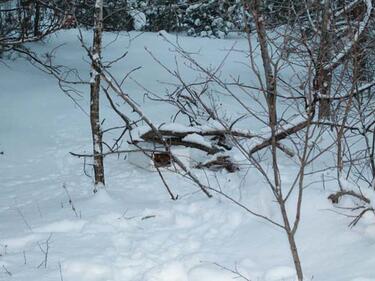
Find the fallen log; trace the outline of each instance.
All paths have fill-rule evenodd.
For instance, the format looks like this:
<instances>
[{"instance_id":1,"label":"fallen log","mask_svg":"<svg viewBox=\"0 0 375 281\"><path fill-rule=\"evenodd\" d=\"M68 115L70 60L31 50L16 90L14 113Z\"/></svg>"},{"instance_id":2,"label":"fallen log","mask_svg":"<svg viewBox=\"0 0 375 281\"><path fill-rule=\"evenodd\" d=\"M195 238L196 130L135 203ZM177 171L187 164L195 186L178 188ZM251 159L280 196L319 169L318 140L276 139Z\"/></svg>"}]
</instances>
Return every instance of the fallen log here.
<instances>
[{"instance_id":1,"label":"fallen log","mask_svg":"<svg viewBox=\"0 0 375 281\"><path fill-rule=\"evenodd\" d=\"M187 147L194 148L204 151L211 155L231 149L231 146L227 144L227 140L228 136L246 139L252 139L257 137L256 135L249 133L236 130L231 131L215 129L211 130L201 130L200 128L190 127L192 128L186 127L186 130L179 130L159 129L158 134L151 130L141 135L140 138L145 141L161 144L166 141L171 145L179 145ZM276 135L276 142L284 139L290 135L295 133L301 130L307 126L307 120ZM186 137L193 134L196 134L203 137L211 137L211 140L216 142L217 144L203 145L203 142L195 142L187 141ZM250 150L249 154L252 154L261 150L271 145L273 139L267 138L260 143L256 145ZM277 143L277 148L282 151L290 157L294 157L294 152L280 143ZM159 138L161 134L165 138L163 139Z\"/></svg>"},{"instance_id":2,"label":"fallen log","mask_svg":"<svg viewBox=\"0 0 375 281\"><path fill-rule=\"evenodd\" d=\"M202 163L196 164L195 168L201 169L206 168L211 170L216 171L224 169L230 173L233 173L240 170L238 166L231 160L229 156L218 156L216 159Z\"/></svg>"},{"instance_id":3,"label":"fallen log","mask_svg":"<svg viewBox=\"0 0 375 281\"><path fill-rule=\"evenodd\" d=\"M356 198L368 204L372 203L371 202L368 198L361 194L359 194L351 190L342 190L335 193L329 195L328 198L334 204L338 204L341 198L345 196L351 196Z\"/></svg>"},{"instance_id":4,"label":"fallen log","mask_svg":"<svg viewBox=\"0 0 375 281\"><path fill-rule=\"evenodd\" d=\"M170 146L181 146L193 148L198 149L204 151L208 154L212 155L217 153L219 152L223 152L223 149L220 148L214 145L209 146L201 143L199 143L183 140L183 138L175 137L166 137L162 139L156 136L151 138L143 137L142 138L144 141L152 143L162 144L166 143ZM136 144L140 142L136 140L131 143Z\"/></svg>"}]
</instances>

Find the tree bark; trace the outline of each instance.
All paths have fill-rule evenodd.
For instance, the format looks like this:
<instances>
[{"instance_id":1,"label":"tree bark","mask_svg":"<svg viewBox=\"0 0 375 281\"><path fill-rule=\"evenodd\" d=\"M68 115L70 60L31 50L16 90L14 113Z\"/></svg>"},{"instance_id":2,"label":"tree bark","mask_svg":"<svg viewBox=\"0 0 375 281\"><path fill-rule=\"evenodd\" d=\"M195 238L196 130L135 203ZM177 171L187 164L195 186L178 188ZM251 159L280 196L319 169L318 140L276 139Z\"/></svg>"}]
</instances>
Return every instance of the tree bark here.
<instances>
[{"instance_id":1,"label":"tree bark","mask_svg":"<svg viewBox=\"0 0 375 281\"><path fill-rule=\"evenodd\" d=\"M100 66L102 43L103 19L103 0L96 0L95 4L94 23L94 31L92 51L91 79L90 94L90 117L92 136L94 161L93 165L94 169L94 173L95 187L94 192L98 191L96 186L105 184L103 156L102 133L100 119L100 84L101 80L100 75Z\"/></svg>"},{"instance_id":2,"label":"tree bark","mask_svg":"<svg viewBox=\"0 0 375 281\"><path fill-rule=\"evenodd\" d=\"M295 231L292 230L286 208L286 202L281 189L281 180L278 162L277 153L278 134L277 133L279 123L277 117L277 105L276 103L277 91L274 66L270 57L268 47L268 42L266 29L264 21L264 16L262 12L261 0L253 0L250 4L256 27L256 30L258 37L266 83L265 96L268 108L269 126L271 130L271 136L268 141L268 144L271 145L272 159L272 166L274 182L272 189L274 195L278 202L283 220L283 227L287 235L291 254L293 259L298 281L303 281L303 273L300 259L295 240ZM299 124L301 126L294 126L294 129L304 128L308 123L305 124L306 121Z\"/></svg>"},{"instance_id":3,"label":"tree bark","mask_svg":"<svg viewBox=\"0 0 375 281\"><path fill-rule=\"evenodd\" d=\"M331 15L330 8L330 0L325 0L322 9L322 21L320 29L321 34L319 50L316 67L316 71L314 81L314 91L318 94L320 98L319 107L319 119L329 119L331 112L331 103L329 98L330 96L330 92L332 76L331 70L324 69L329 60L329 52L331 44L330 35L330 19Z\"/></svg>"},{"instance_id":4,"label":"tree bark","mask_svg":"<svg viewBox=\"0 0 375 281\"><path fill-rule=\"evenodd\" d=\"M34 35L35 37L39 36L40 32L39 30L40 20L40 6L39 2L36 1L35 5L35 9L34 26Z\"/></svg>"}]
</instances>

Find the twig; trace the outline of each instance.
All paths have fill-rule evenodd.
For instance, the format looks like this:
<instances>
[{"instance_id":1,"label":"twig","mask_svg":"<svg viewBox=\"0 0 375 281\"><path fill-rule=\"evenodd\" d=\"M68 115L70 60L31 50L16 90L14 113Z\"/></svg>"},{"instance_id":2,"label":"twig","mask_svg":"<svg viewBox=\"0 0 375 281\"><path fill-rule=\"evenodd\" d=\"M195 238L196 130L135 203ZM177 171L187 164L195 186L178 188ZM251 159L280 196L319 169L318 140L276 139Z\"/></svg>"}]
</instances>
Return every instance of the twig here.
<instances>
[{"instance_id":1,"label":"twig","mask_svg":"<svg viewBox=\"0 0 375 281\"><path fill-rule=\"evenodd\" d=\"M353 228L353 227L357 225L357 224L364 215L368 212L373 212L375 216L375 210L372 208L367 208L363 210L362 210L360 214L354 218L354 219L349 225L349 227Z\"/></svg>"},{"instance_id":2,"label":"twig","mask_svg":"<svg viewBox=\"0 0 375 281\"><path fill-rule=\"evenodd\" d=\"M145 216L141 218L141 220L145 220L157 217L154 215L147 215L149 216Z\"/></svg>"},{"instance_id":3,"label":"twig","mask_svg":"<svg viewBox=\"0 0 375 281\"><path fill-rule=\"evenodd\" d=\"M4 268L5 273L9 275L10 276L12 276L12 273L4 266L6 265L2 265L3 270Z\"/></svg>"},{"instance_id":4,"label":"twig","mask_svg":"<svg viewBox=\"0 0 375 281\"><path fill-rule=\"evenodd\" d=\"M21 217L23 221L30 231L33 232L33 231L30 225L27 221L25 217L21 211L17 206L16 209L18 213Z\"/></svg>"},{"instance_id":5,"label":"twig","mask_svg":"<svg viewBox=\"0 0 375 281\"><path fill-rule=\"evenodd\" d=\"M234 269L229 268L221 265L215 262L213 264L218 267L222 269L230 272L238 276L237 277L237 278L241 278L247 281L252 281L246 277L238 271L237 265L236 263Z\"/></svg>"},{"instance_id":6,"label":"twig","mask_svg":"<svg viewBox=\"0 0 375 281\"><path fill-rule=\"evenodd\" d=\"M59 267L60 281L64 281L63 277L62 270L61 262L59 261L58 265Z\"/></svg>"},{"instance_id":7,"label":"twig","mask_svg":"<svg viewBox=\"0 0 375 281\"><path fill-rule=\"evenodd\" d=\"M331 200L333 204L335 204L339 203L339 200L344 196L351 196L361 200L368 204L370 204L371 201L363 195L361 194L359 194L351 190L341 190L343 191L339 191L328 196L329 197L327 198Z\"/></svg>"},{"instance_id":8,"label":"twig","mask_svg":"<svg viewBox=\"0 0 375 281\"><path fill-rule=\"evenodd\" d=\"M166 189L172 200L176 200L178 199L178 195L174 196L174 195L171 190L166 181L160 170L160 168L156 165L154 165L164 185Z\"/></svg>"},{"instance_id":9,"label":"twig","mask_svg":"<svg viewBox=\"0 0 375 281\"><path fill-rule=\"evenodd\" d=\"M43 264L45 269L47 266L48 261L49 247L50 249L49 243L52 236L52 234L51 232L48 238L45 242L45 246L44 250L42 246L38 241L38 244L39 248L44 255L44 260L36 267L39 268L40 268Z\"/></svg>"},{"instance_id":10,"label":"twig","mask_svg":"<svg viewBox=\"0 0 375 281\"><path fill-rule=\"evenodd\" d=\"M62 186L66 193L69 201L68 201L70 206L71 206L72 211L75 213L76 217L80 217L79 218L81 217L79 216L72 200L70 195L68 191L65 183L64 182L63 186Z\"/></svg>"}]
</instances>

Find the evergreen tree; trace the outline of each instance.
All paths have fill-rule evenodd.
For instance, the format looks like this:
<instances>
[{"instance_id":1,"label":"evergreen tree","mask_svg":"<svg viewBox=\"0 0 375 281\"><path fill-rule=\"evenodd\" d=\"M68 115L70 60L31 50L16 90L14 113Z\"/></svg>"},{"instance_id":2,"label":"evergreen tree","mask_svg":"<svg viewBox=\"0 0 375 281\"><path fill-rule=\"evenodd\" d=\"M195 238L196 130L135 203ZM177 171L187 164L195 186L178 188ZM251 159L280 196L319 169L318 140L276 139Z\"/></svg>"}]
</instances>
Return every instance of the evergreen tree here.
<instances>
[{"instance_id":1,"label":"evergreen tree","mask_svg":"<svg viewBox=\"0 0 375 281\"><path fill-rule=\"evenodd\" d=\"M185 12L183 24L184 28L187 30L187 34L193 36L198 36L217 37L222 38L226 36L230 31L243 29L243 16L242 2L235 0L207 0L209 1L200 2L196 4L190 4Z\"/></svg>"}]
</instances>

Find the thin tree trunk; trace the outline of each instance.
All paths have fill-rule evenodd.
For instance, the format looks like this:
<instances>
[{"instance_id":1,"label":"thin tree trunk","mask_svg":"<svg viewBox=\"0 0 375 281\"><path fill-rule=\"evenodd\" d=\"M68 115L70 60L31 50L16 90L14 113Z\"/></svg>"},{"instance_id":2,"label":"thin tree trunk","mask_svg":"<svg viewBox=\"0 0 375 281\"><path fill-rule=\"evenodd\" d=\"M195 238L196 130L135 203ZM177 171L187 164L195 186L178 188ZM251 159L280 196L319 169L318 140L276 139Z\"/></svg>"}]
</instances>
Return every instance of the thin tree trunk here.
<instances>
[{"instance_id":1,"label":"thin tree trunk","mask_svg":"<svg viewBox=\"0 0 375 281\"><path fill-rule=\"evenodd\" d=\"M256 27L261 53L266 85L265 94L268 108L269 126L271 130L271 139L270 137L272 156L272 166L274 181L273 192L278 202L281 212L285 229L288 239L289 244L297 275L298 281L303 281L303 272L295 240L295 231L292 230L289 220L281 187L281 180L277 155L277 127L278 123L277 116L277 103L276 105L277 90L274 69L269 53L268 46L267 35L264 20L264 16L261 9L261 0L253 0L250 4Z\"/></svg>"},{"instance_id":2,"label":"thin tree trunk","mask_svg":"<svg viewBox=\"0 0 375 281\"><path fill-rule=\"evenodd\" d=\"M331 14L330 9L330 0L325 0L322 12L322 22L320 30L321 34L320 43L315 76L314 83L314 91L319 94L320 99L319 108L319 119L329 119L331 113L330 92L332 76L331 70L326 70L325 66L329 60L329 50L331 42L330 37L330 18Z\"/></svg>"},{"instance_id":3,"label":"thin tree trunk","mask_svg":"<svg viewBox=\"0 0 375 281\"><path fill-rule=\"evenodd\" d=\"M40 33L39 29L40 21L40 6L39 2L36 2L35 5L35 10L34 27L34 36L37 37Z\"/></svg>"},{"instance_id":4,"label":"thin tree trunk","mask_svg":"<svg viewBox=\"0 0 375 281\"><path fill-rule=\"evenodd\" d=\"M105 182L103 158L102 133L100 121L100 107L99 103L100 99L100 66L102 42L103 20L103 0L96 0L95 4L94 23L94 29L92 59L92 66L91 73L92 79L90 89L90 117L92 134L93 146L94 164L93 162L94 170L95 186L102 185L104 186ZM97 191L96 186L93 192Z\"/></svg>"},{"instance_id":5,"label":"thin tree trunk","mask_svg":"<svg viewBox=\"0 0 375 281\"><path fill-rule=\"evenodd\" d=\"M291 228L284 200L281 196L278 200L283 220L285 232L286 232L289 244L289 246L293 260L297 275L298 281L303 281L303 273L300 259L297 247L295 240L295 233Z\"/></svg>"}]
</instances>

